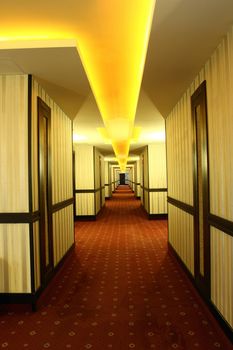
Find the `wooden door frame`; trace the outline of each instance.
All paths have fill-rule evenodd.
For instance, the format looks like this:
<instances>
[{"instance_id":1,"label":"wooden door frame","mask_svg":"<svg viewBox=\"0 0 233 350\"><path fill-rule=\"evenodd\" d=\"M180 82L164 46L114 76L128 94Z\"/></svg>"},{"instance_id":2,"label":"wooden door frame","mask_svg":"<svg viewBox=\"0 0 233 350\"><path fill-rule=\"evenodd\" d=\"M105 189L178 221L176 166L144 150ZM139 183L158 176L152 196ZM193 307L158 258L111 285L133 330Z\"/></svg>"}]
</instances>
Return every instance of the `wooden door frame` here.
<instances>
[{"instance_id":1,"label":"wooden door frame","mask_svg":"<svg viewBox=\"0 0 233 350\"><path fill-rule=\"evenodd\" d=\"M39 183L39 200L40 222L40 262L41 280L41 284L43 285L47 284L53 269L54 262L53 251L53 241L52 218L52 191L51 168L51 109L42 99L38 97L37 101L38 113L38 161ZM40 120L45 117L47 120L47 152L48 156L47 163L47 176L48 188L47 186L48 212L47 214L48 218L48 232L49 240L48 238L49 252L49 264L46 269L46 262L45 249L42 248L45 247L45 239L43 229L43 211L41 210L43 201L43 193L42 189L44 185L42 177L40 175L41 154L40 143Z\"/></svg>"},{"instance_id":2,"label":"wooden door frame","mask_svg":"<svg viewBox=\"0 0 233 350\"><path fill-rule=\"evenodd\" d=\"M193 187L194 209L194 275L197 286L200 291L208 300L210 296L210 229L208 219L210 209L209 188L209 184L208 139L208 130L207 107L206 84L205 80L198 88L191 97L192 120L193 126ZM200 104L202 113L201 125L204 135L204 141L202 145L202 157L206 163L206 169L202 168L203 208L203 229L204 251L204 278L200 272L199 238L199 208L198 185L198 171L197 166L198 162L197 145L197 131L196 108Z\"/></svg>"}]
</instances>

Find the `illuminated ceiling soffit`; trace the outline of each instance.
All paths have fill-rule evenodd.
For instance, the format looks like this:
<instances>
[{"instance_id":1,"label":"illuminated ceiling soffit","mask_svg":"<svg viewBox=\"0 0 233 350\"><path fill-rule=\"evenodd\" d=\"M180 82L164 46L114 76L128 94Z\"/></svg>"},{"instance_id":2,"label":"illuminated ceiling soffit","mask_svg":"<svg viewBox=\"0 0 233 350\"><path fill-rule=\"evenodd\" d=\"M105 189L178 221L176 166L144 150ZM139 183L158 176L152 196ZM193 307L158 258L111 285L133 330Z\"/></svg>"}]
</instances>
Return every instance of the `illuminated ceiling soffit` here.
<instances>
[{"instance_id":1,"label":"illuminated ceiling soffit","mask_svg":"<svg viewBox=\"0 0 233 350\"><path fill-rule=\"evenodd\" d=\"M104 122L108 138L112 141L112 146L122 169L126 164L129 151L130 141L134 133L134 121L139 93L141 84L153 14L156 0L102 1L98 1L97 12L93 13L91 11L85 14L85 19L82 23L82 30L78 40L78 47L82 61Z\"/></svg>"},{"instance_id":2,"label":"illuminated ceiling soffit","mask_svg":"<svg viewBox=\"0 0 233 350\"><path fill-rule=\"evenodd\" d=\"M1 8L2 17L0 41L17 40L25 40L29 41L40 40L76 39L81 58L95 97L109 137L112 141L114 151L121 164L126 164L126 159L129 151L130 139L133 133L134 120L144 67L155 4L155 0L112 0L97 0L93 2L70 1L69 6L64 6L64 2L56 4L55 13L52 3L42 0L40 6L43 10L43 26L41 22L41 15L30 2L21 7L16 1L13 10L9 15L9 9L5 3ZM31 21L24 20L26 15Z\"/></svg>"}]
</instances>

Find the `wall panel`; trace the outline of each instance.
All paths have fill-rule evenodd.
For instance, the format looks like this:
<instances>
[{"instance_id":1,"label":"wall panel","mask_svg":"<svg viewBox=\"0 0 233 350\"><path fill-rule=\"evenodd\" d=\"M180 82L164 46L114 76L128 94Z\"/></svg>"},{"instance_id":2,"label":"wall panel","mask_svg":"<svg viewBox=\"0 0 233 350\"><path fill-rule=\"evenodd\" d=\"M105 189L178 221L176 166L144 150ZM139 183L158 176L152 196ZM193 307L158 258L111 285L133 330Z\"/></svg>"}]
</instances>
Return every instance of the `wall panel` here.
<instances>
[{"instance_id":1,"label":"wall panel","mask_svg":"<svg viewBox=\"0 0 233 350\"><path fill-rule=\"evenodd\" d=\"M167 188L166 169L166 153L165 142L161 143L152 144L148 145L148 156L149 176L149 188Z\"/></svg>"},{"instance_id":2,"label":"wall panel","mask_svg":"<svg viewBox=\"0 0 233 350\"><path fill-rule=\"evenodd\" d=\"M73 186L72 163L72 122L59 107L49 96L41 86L37 82L33 77L32 86L32 118L33 122L32 126L33 136L33 168L33 186L34 208L36 208L38 200L38 191L37 167L38 159L36 145L37 137L35 134L34 129L36 128L35 124L37 123L37 95L51 108L51 161L52 183L52 203L55 204L71 198L73 197Z\"/></svg>"},{"instance_id":3,"label":"wall panel","mask_svg":"<svg viewBox=\"0 0 233 350\"><path fill-rule=\"evenodd\" d=\"M147 190L145 190L145 188L148 189L149 185L149 177L148 158L148 147L145 147L145 148L141 155L140 154L141 172L141 177L140 175L141 181L141 187L142 185L141 192L141 201L146 211L149 212L149 194Z\"/></svg>"},{"instance_id":4,"label":"wall panel","mask_svg":"<svg viewBox=\"0 0 233 350\"><path fill-rule=\"evenodd\" d=\"M93 146L78 144L80 145L75 145L74 150L75 148L75 189L94 189L94 153Z\"/></svg>"},{"instance_id":5,"label":"wall panel","mask_svg":"<svg viewBox=\"0 0 233 350\"><path fill-rule=\"evenodd\" d=\"M76 205L76 215L84 216L85 215L95 215L95 205L94 203L95 197L94 193L76 193L75 197Z\"/></svg>"},{"instance_id":6,"label":"wall panel","mask_svg":"<svg viewBox=\"0 0 233 350\"><path fill-rule=\"evenodd\" d=\"M30 262L30 253L29 230L29 224L0 224L0 293L31 293Z\"/></svg>"},{"instance_id":7,"label":"wall panel","mask_svg":"<svg viewBox=\"0 0 233 350\"><path fill-rule=\"evenodd\" d=\"M149 193L150 207L150 214L162 214L167 213L167 192L151 192Z\"/></svg>"},{"instance_id":8,"label":"wall panel","mask_svg":"<svg viewBox=\"0 0 233 350\"><path fill-rule=\"evenodd\" d=\"M193 205L193 169L192 146L192 130L191 107L191 93L189 89L183 96L166 120L166 129L167 151L167 165L168 169L172 169L172 171L168 171L168 196L169 196L190 205Z\"/></svg>"},{"instance_id":9,"label":"wall panel","mask_svg":"<svg viewBox=\"0 0 233 350\"><path fill-rule=\"evenodd\" d=\"M223 232L215 228L211 227L211 299L217 307L224 317L229 324L233 327L233 253L233 237L227 235Z\"/></svg>"},{"instance_id":10,"label":"wall panel","mask_svg":"<svg viewBox=\"0 0 233 350\"><path fill-rule=\"evenodd\" d=\"M233 206L232 202L233 194L233 159L232 155L233 143L233 90L233 28L224 39L205 66L205 75L207 82L208 121L209 133L209 161L210 183L210 209L211 213L226 219L233 221Z\"/></svg>"},{"instance_id":11,"label":"wall panel","mask_svg":"<svg viewBox=\"0 0 233 350\"><path fill-rule=\"evenodd\" d=\"M233 159L232 155L233 143L233 68L233 26L230 30L186 91L183 96L166 119L167 141L168 195L182 202L193 205L193 198L192 131L190 97L202 82L206 79L207 95L209 175L210 207L211 226L215 224L219 229L221 225L231 227L224 232L211 227L211 297L214 304L226 320L232 325L232 268L233 250L232 245L233 203ZM180 217L180 243L175 241L173 235L176 218L173 214L169 219L169 227L172 231L171 236L172 244L181 245L185 232L185 218ZM177 253L182 257L182 251Z\"/></svg>"},{"instance_id":12,"label":"wall panel","mask_svg":"<svg viewBox=\"0 0 233 350\"><path fill-rule=\"evenodd\" d=\"M209 157L210 197L210 209L211 213L226 219L233 221L233 207L231 199L233 196L233 188L231 185L233 182L233 159L230 154L233 147L232 129L233 131L233 101L232 97L233 93L233 28L230 31L215 51L171 113L166 121L168 160L168 167L174 170L168 173L169 191L169 196L191 205L193 204L192 179L192 136L191 113L190 99L191 95L202 82L206 79L207 85L208 129Z\"/></svg>"},{"instance_id":13,"label":"wall panel","mask_svg":"<svg viewBox=\"0 0 233 350\"><path fill-rule=\"evenodd\" d=\"M110 197L110 178L109 174L110 176L109 169L109 162L105 161L104 164L104 176L105 192L105 197L108 198Z\"/></svg>"},{"instance_id":14,"label":"wall panel","mask_svg":"<svg viewBox=\"0 0 233 350\"><path fill-rule=\"evenodd\" d=\"M36 290L40 287L41 283L41 279L40 274L41 273L40 268L40 238L39 225L39 221L33 223L33 242L34 260L34 274L35 290Z\"/></svg>"},{"instance_id":15,"label":"wall panel","mask_svg":"<svg viewBox=\"0 0 233 350\"><path fill-rule=\"evenodd\" d=\"M54 231L53 229L54 235L53 233L54 254L54 265L55 267L72 245L74 242L74 234L73 211L73 205L70 205L61 210L58 211L53 214L53 225Z\"/></svg>"},{"instance_id":16,"label":"wall panel","mask_svg":"<svg viewBox=\"0 0 233 350\"><path fill-rule=\"evenodd\" d=\"M105 169L105 165L104 158L98 150L99 149L94 148L94 173L95 193L95 205L96 215L98 214L105 202L105 190L104 185L105 187L105 173L104 175Z\"/></svg>"},{"instance_id":17,"label":"wall panel","mask_svg":"<svg viewBox=\"0 0 233 350\"><path fill-rule=\"evenodd\" d=\"M168 204L169 229L169 241L172 246L180 257L191 273L194 275L194 227L193 216L170 204Z\"/></svg>"},{"instance_id":18,"label":"wall panel","mask_svg":"<svg viewBox=\"0 0 233 350\"><path fill-rule=\"evenodd\" d=\"M0 120L1 124L0 131L0 189L0 213L25 212L29 212L28 169L28 83L28 76L24 75L5 75L0 77Z\"/></svg>"}]
</instances>

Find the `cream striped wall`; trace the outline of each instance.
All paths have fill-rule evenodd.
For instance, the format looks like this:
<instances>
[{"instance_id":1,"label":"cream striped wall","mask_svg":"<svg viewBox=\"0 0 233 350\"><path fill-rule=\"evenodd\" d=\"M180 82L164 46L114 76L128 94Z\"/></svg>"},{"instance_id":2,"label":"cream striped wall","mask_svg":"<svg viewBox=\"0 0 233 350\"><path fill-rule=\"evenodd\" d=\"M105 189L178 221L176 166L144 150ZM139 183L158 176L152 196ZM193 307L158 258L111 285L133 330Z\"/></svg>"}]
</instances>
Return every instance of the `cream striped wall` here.
<instances>
[{"instance_id":1,"label":"cream striped wall","mask_svg":"<svg viewBox=\"0 0 233 350\"><path fill-rule=\"evenodd\" d=\"M221 43L211 58L204 67L203 75L207 81L208 116L209 140L209 156L210 178L210 209L211 213L222 217L229 220L233 221L233 205L232 201L233 195L233 159L232 155L233 145L233 82L233 27L226 37ZM201 80L201 75L198 80Z\"/></svg>"},{"instance_id":2,"label":"cream striped wall","mask_svg":"<svg viewBox=\"0 0 233 350\"><path fill-rule=\"evenodd\" d=\"M30 255L29 228L29 224L0 224L0 293L30 293L31 291Z\"/></svg>"},{"instance_id":3,"label":"cream striped wall","mask_svg":"<svg viewBox=\"0 0 233 350\"><path fill-rule=\"evenodd\" d=\"M183 261L190 272L194 275L194 229L193 216L176 207L172 205L168 204L169 231L169 242Z\"/></svg>"},{"instance_id":4,"label":"cream striped wall","mask_svg":"<svg viewBox=\"0 0 233 350\"><path fill-rule=\"evenodd\" d=\"M73 205L70 205L58 211L53 214L53 230L54 252L54 266L56 266L66 253L72 245L74 241L74 234L73 211Z\"/></svg>"},{"instance_id":5,"label":"cream striped wall","mask_svg":"<svg viewBox=\"0 0 233 350\"><path fill-rule=\"evenodd\" d=\"M91 215L95 215L95 199L94 190L95 186L94 171L94 147L91 145L79 144L74 146L75 154L75 190L92 190L92 193L75 193L76 209L76 215L79 216Z\"/></svg>"},{"instance_id":6,"label":"cream striped wall","mask_svg":"<svg viewBox=\"0 0 233 350\"><path fill-rule=\"evenodd\" d=\"M168 196L176 199L191 205L193 204L193 179L192 136L191 100L191 91L188 90L170 114L166 121L167 158L167 165L168 169L172 169L172 171L168 171Z\"/></svg>"},{"instance_id":7,"label":"cream striped wall","mask_svg":"<svg viewBox=\"0 0 233 350\"><path fill-rule=\"evenodd\" d=\"M149 177L149 188L166 188L167 186L166 171L166 153L165 142L161 143L152 144L148 145L148 155Z\"/></svg>"},{"instance_id":8,"label":"cream striped wall","mask_svg":"<svg viewBox=\"0 0 233 350\"><path fill-rule=\"evenodd\" d=\"M59 107L49 96L41 86L33 78L32 87L32 118L33 122L32 129L33 141L32 143L34 147L33 150L33 199L34 207L36 208L38 204L38 193L37 186L38 188L37 167L37 136L35 123L37 123L37 95L51 108L51 152L52 190L52 199L53 205L73 197L73 185L72 162L72 122Z\"/></svg>"},{"instance_id":9,"label":"cream striped wall","mask_svg":"<svg viewBox=\"0 0 233 350\"><path fill-rule=\"evenodd\" d=\"M105 161L104 166L105 167L104 172L104 177L105 181L104 179L105 185L105 198L110 198L111 196L111 181L109 169L109 162Z\"/></svg>"},{"instance_id":10,"label":"cream striped wall","mask_svg":"<svg viewBox=\"0 0 233 350\"><path fill-rule=\"evenodd\" d=\"M229 324L233 325L233 302L232 298L233 292L233 285L232 281L233 271L233 237L225 234L219 230L212 227L211 231L211 284L212 300L216 306L224 316Z\"/></svg>"},{"instance_id":11,"label":"cream striped wall","mask_svg":"<svg viewBox=\"0 0 233 350\"><path fill-rule=\"evenodd\" d=\"M99 151L95 148L94 149L94 157L95 159L94 164L95 172L94 170L95 184L95 206L96 210L95 214L98 214L105 202L105 171L104 158Z\"/></svg>"},{"instance_id":12,"label":"cream striped wall","mask_svg":"<svg viewBox=\"0 0 233 350\"><path fill-rule=\"evenodd\" d=\"M119 176L116 170L116 168L119 166L115 165L111 165L111 174L112 188L112 192L115 191L115 190L119 183Z\"/></svg>"},{"instance_id":13,"label":"cream striped wall","mask_svg":"<svg viewBox=\"0 0 233 350\"><path fill-rule=\"evenodd\" d=\"M150 192L149 195L150 210L150 214L167 214L167 192Z\"/></svg>"},{"instance_id":14,"label":"cream striped wall","mask_svg":"<svg viewBox=\"0 0 233 350\"><path fill-rule=\"evenodd\" d=\"M31 103L32 107L31 120L31 129L32 147L31 152L32 158L32 198L33 212L39 209L38 169L38 123L37 98L40 97L51 109L51 171L52 193L52 205L57 204L69 199L73 198L73 176L72 153L72 122L54 101L50 97L42 87L38 83L34 77L32 77L32 96ZM73 204L68 207L62 209L52 214L53 228L53 243L54 267L59 262L74 242L74 227L73 218L71 215ZM39 230L38 221L33 226L34 248L34 260L36 265L34 266L35 274L35 289L39 288L40 284L40 262L39 255L40 247L38 238Z\"/></svg>"},{"instance_id":15,"label":"cream striped wall","mask_svg":"<svg viewBox=\"0 0 233 350\"><path fill-rule=\"evenodd\" d=\"M75 199L76 201L76 215L79 216L91 215L95 215L95 197L94 193L76 193Z\"/></svg>"},{"instance_id":16,"label":"cream striped wall","mask_svg":"<svg viewBox=\"0 0 233 350\"><path fill-rule=\"evenodd\" d=\"M149 189L167 189L166 161L166 151L165 142L157 143L148 145L148 156L149 178ZM163 192L149 192L149 214L167 214L167 191Z\"/></svg>"},{"instance_id":17,"label":"cream striped wall","mask_svg":"<svg viewBox=\"0 0 233 350\"><path fill-rule=\"evenodd\" d=\"M29 212L28 169L28 83L28 77L25 75L6 75L4 76L0 76L0 121L1 125L0 130L0 139L1 141L0 154L0 213Z\"/></svg>"},{"instance_id":18,"label":"cream striped wall","mask_svg":"<svg viewBox=\"0 0 233 350\"><path fill-rule=\"evenodd\" d=\"M190 99L192 94L202 82L206 79L207 92L208 126L209 170L210 213L220 218L233 222L233 160L232 156L233 142L233 57L233 26L230 30L184 94L166 120L167 142L168 188L168 195L189 205L193 205L192 129L191 120L191 104ZM233 257L232 238L233 231L230 236L222 227L222 231L211 226L210 232L211 248L210 254L211 274L211 299L213 303L225 319L233 327L232 313L233 297L232 288L233 284L232 261ZM178 217L169 217L169 240L173 246L177 235ZM186 231L185 218L178 218L181 229L180 251L185 250L186 240L183 239ZM184 259L180 252L177 253Z\"/></svg>"},{"instance_id":19,"label":"cream striped wall","mask_svg":"<svg viewBox=\"0 0 233 350\"><path fill-rule=\"evenodd\" d=\"M34 261L34 270L35 278L34 276L35 286L35 291L36 289L37 291L41 284L41 279L40 272L41 274L40 267L40 236L39 225L39 221L33 223L33 243Z\"/></svg>"},{"instance_id":20,"label":"cream striped wall","mask_svg":"<svg viewBox=\"0 0 233 350\"><path fill-rule=\"evenodd\" d=\"M167 194L166 190L167 186L166 167L166 153L165 142L149 144L144 150L141 156L141 164L144 157L144 170L141 166L141 178L142 180L144 176L144 189L141 190L144 198L140 197L145 209L149 215L163 214L167 214ZM141 180L141 186L143 186L143 181Z\"/></svg>"},{"instance_id":21,"label":"cream striped wall","mask_svg":"<svg viewBox=\"0 0 233 350\"><path fill-rule=\"evenodd\" d=\"M111 189L113 193L115 189L115 183L114 185L115 178L114 167L112 164L110 168L111 180Z\"/></svg>"},{"instance_id":22,"label":"cream striped wall","mask_svg":"<svg viewBox=\"0 0 233 350\"><path fill-rule=\"evenodd\" d=\"M149 184L149 177L148 158L148 147L145 147L140 157L141 165L141 201L146 211L149 213L149 194L147 190L144 189L147 188L148 190Z\"/></svg>"},{"instance_id":23,"label":"cream striped wall","mask_svg":"<svg viewBox=\"0 0 233 350\"><path fill-rule=\"evenodd\" d=\"M102 206L104 205L105 199L105 165L104 158L101 154L95 147L91 145L82 144L78 144L74 146L75 152L75 188L76 192L75 196L76 206L76 216L93 216L97 215L101 208L101 197L102 199Z\"/></svg>"},{"instance_id":24,"label":"cream striped wall","mask_svg":"<svg viewBox=\"0 0 233 350\"><path fill-rule=\"evenodd\" d=\"M94 150L93 146L89 145L80 144L74 146L75 154L75 189L94 189Z\"/></svg>"},{"instance_id":25,"label":"cream striped wall","mask_svg":"<svg viewBox=\"0 0 233 350\"><path fill-rule=\"evenodd\" d=\"M143 172L144 167L144 163L142 155L140 155L140 162L139 160L140 164L140 199L143 206L144 200L144 191L143 187L144 175L144 170Z\"/></svg>"},{"instance_id":26,"label":"cream striped wall","mask_svg":"<svg viewBox=\"0 0 233 350\"><path fill-rule=\"evenodd\" d=\"M0 222L0 268L1 272L0 279L1 292L8 294L12 293L27 294L34 293L34 286L36 291L41 287L39 215L39 196L38 141L38 128L37 99L38 95L51 109L51 128L52 138L51 142L52 164L51 174L52 180L52 186L53 204L60 204L65 200L73 198L72 179L72 122L46 93L33 77L25 75L0 76L0 108L1 112L0 145L0 160L1 164L0 171L0 209L1 217L6 221L8 217L9 223ZM60 215L60 210L53 215L57 217L56 226L53 230L54 242L54 252L59 251L58 259L62 257L73 243L73 218L71 214L73 205L69 206L70 213L66 215ZM59 239L57 227L66 227L67 219L69 223L69 232L64 230L64 234L70 239ZM10 213L11 215L4 218L4 213ZM34 281L30 280L34 270ZM29 222L24 224L16 223L21 221ZM32 165L29 170L29 161ZM32 178L28 177L31 171Z\"/></svg>"},{"instance_id":27,"label":"cream striped wall","mask_svg":"<svg viewBox=\"0 0 233 350\"><path fill-rule=\"evenodd\" d=\"M137 160L136 163L136 179L135 181L137 185L136 186L136 190L135 195L138 197L142 196L141 195L141 190L140 185L141 179L141 175L140 160Z\"/></svg>"},{"instance_id":28,"label":"cream striped wall","mask_svg":"<svg viewBox=\"0 0 233 350\"><path fill-rule=\"evenodd\" d=\"M29 212L29 174L28 151L28 76L24 75L5 75L0 77L0 177L0 211L1 215L8 213L14 216L14 214L22 215ZM0 223L0 293L31 293L31 288L29 224L19 224L18 223Z\"/></svg>"}]
</instances>

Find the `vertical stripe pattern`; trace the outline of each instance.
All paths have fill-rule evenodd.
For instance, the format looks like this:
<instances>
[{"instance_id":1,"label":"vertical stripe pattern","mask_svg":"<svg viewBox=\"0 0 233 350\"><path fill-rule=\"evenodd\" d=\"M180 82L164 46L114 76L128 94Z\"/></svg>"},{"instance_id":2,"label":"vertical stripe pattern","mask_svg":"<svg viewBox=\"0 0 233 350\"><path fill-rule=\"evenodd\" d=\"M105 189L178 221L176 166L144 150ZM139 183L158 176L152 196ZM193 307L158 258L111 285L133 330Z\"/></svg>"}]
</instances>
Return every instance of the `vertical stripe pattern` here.
<instances>
[{"instance_id":1,"label":"vertical stripe pattern","mask_svg":"<svg viewBox=\"0 0 233 350\"><path fill-rule=\"evenodd\" d=\"M21 212L28 212L29 208L28 175L28 106L27 102L28 94L28 76L24 75L5 75L0 77L0 121L1 125L0 130L0 195L0 213Z\"/></svg>"},{"instance_id":2,"label":"vertical stripe pattern","mask_svg":"<svg viewBox=\"0 0 233 350\"><path fill-rule=\"evenodd\" d=\"M31 291L30 262L30 254L29 231L29 224L0 224L0 270L0 293L30 293Z\"/></svg>"},{"instance_id":3,"label":"vertical stripe pattern","mask_svg":"<svg viewBox=\"0 0 233 350\"><path fill-rule=\"evenodd\" d=\"M168 191L169 196L191 205L193 204L193 182L191 110L190 97L201 83L206 79L207 93L208 133L209 163L210 213L233 222L233 207L232 203L233 193L233 160L232 156L233 142L233 69L233 27L232 27L192 83L181 99L174 108L166 120L167 140ZM233 326L232 315L232 269L232 261L233 257L232 238L225 233L211 227L211 299L226 320ZM186 233L186 220L184 216L179 218L179 224L181 231L180 243L175 243L173 238L176 234L176 219L173 215L169 217L169 239L172 245L183 245L183 238ZM177 253L182 257L182 251Z\"/></svg>"},{"instance_id":4,"label":"vertical stripe pattern","mask_svg":"<svg viewBox=\"0 0 233 350\"><path fill-rule=\"evenodd\" d=\"M194 275L194 232L193 217L189 214L174 206L168 203L169 230L169 241L186 266L190 272Z\"/></svg>"}]
</instances>

